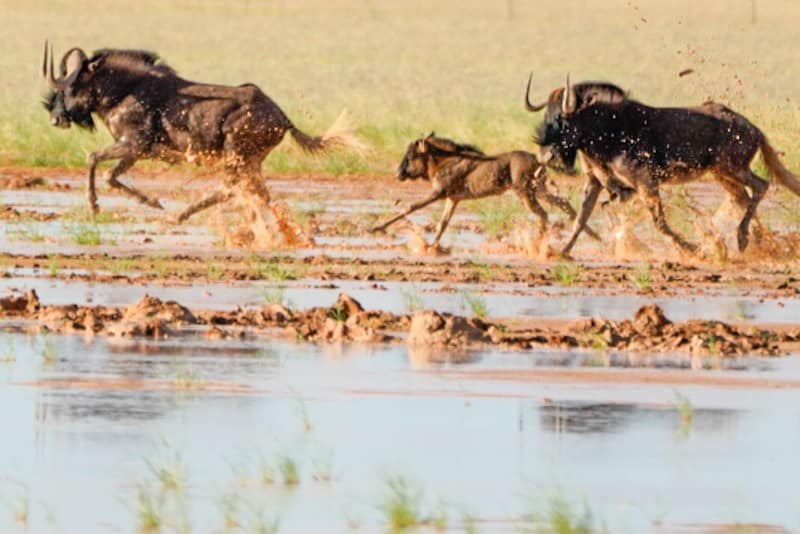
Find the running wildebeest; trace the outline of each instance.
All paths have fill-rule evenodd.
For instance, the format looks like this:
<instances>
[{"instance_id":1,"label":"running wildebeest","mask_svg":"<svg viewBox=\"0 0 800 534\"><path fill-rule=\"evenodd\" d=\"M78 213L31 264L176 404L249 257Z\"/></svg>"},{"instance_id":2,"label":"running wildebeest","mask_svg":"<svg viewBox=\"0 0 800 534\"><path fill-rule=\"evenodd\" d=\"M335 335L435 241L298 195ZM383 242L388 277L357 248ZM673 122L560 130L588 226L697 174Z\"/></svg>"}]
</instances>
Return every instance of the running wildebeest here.
<instances>
[{"instance_id":1,"label":"running wildebeest","mask_svg":"<svg viewBox=\"0 0 800 534\"><path fill-rule=\"evenodd\" d=\"M770 183L750 171L750 164L759 148L769 176L800 196L800 181L784 167L764 134L743 116L720 104L709 102L694 108L654 108L630 99L619 87L607 83L589 82L571 86L568 77L565 87L556 89L543 104L531 105L529 100L530 78L526 92L526 105L531 112L547 107L544 119L537 130L536 141L540 146L539 160L548 164L559 160L571 167L577 156L587 177L582 204L571 235L561 254L567 255L587 222L602 188L624 200L634 191L643 197L657 229L686 251L696 253L698 248L671 229L667 223L659 193L659 185L696 180L706 173L712 174L745 212L736 232L739 251L745 250L748 244L749 224Z\"/></svg>"},{"instance_id":2,"label":"running wildebeest","mask_svg":"<svg viewBox=\"0 0 800 534\"><path fill-rule=\"evenodd\" d=\"M545 167L539 164L534 155L523 151L515 151L494 155L487 155L475 147L456 143L448 139L437 137L432 133L426 137L418 139L409 144L406 153L399 166L396 175L399 180L423 178L429 181L433 190L427 198L412 204L400 214L373 228L371 232L381 231L411 213L441 199L446 199L445 210L437 226L432 246L436 247L460 201L499 195L511 188L529 209L538 217L540 231L543 236L547 228L548 216L537 199L538 194L550 204L564 211L573 220L577 214L567 201L549 192L546 187ZM590 228L586 232L595 237L597 236Z\"/></svg>"},{"instance_id":3,"label":"running wildebeest","mask_svg":"<svg viewBox=\"0 0 800 534\"><path fill-rule=\"evenodd\" d=\"M177 217L177 222L182 222L195 213L233 197L232 187L244 187L268 205L269 193L261 176L261 162L289 131L302 148L309 152L323 151L335 146L356 143L348 131L330 131L321 137L310 137L296 128L279 107L254 84L244 84L236 87L197 83L180 78L172 68L158 62L156 54L147 51L108 49L98 50L90 58L78 47L68 50L61 59L59 79L54 76L52 47L46 43L41 73L53 90L43 103L50 112L52 125L67 128L72 123L84 128L94 128L93 113L101 117L115 141L114 145L88 155L88 202L93 213L98 210L95 188L95 171L98 163L109 160L118 160L107 176L109 185L147 205L161 209L161 203L118 181L118 177L140 159L154 159L175 163L183 161L223 162L227 177L223 187L183 210ZM68 74L66 65L73 55L77 57L77 66Z\"/></svg>"}]
</instances>

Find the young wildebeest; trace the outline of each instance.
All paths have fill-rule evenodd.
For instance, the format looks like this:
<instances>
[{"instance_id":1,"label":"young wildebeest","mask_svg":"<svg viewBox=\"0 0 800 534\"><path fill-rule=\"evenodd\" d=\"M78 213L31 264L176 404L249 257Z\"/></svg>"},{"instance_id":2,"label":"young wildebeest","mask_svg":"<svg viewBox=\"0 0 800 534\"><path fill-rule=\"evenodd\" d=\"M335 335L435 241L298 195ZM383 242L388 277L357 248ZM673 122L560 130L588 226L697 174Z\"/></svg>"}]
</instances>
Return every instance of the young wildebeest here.
<instances>
[{"instance_id":1,"label":"young wildebeest","mask_svg":"<svg viewBox=\"0 0 800 534\"><path fill-rule=\"evenodd\" d=\"M140 159L155 159L174 163L182 161L223 162L227 177L224 187L188 207L178 215L177 221L182 222L195 213L233 197L233 187L243 187L268 205L269 194L261 176L261 162L289 131L304 150L311 152L323 151L335 145L356 143L347 130L312 138L297 129L276 104L255 85L247 84L236 87L203 84L182 79L169 67L159 63L156 55L147 51L106 49L97 51L89 58L80 48L72 48L61 58L59 79L54 77L52 48L46 43L41 73L53 90L44 103L50 112L53 125L66 128L72 123L84 128L94 128L93 113L98 115L110 132L116 143L88 156L88 200L93 213L98 209L95 188L95 172L97 163L108 160L119 160L107 175L109 185L152 207L161 208L160 202L118 181L118 177ZM77 66L68 75L67 62L73 55L77 57Z\"/></svg>"},{"instance_id":2,"label":"young wildebeest","mask_svg":"<svg viewBox=\"0 0 800 534\"><path fill-rule=\"evenodd\" d=\"M548 215L537 200L537 195L541 195L548 203L563 210L571 219L575 219L575 211L567 201L547 191L544 165L540 165L534 155L523 151L515 151L489 156L473 146L457 144L449 139L436 137L432 134L410 143L397 171L397 178L401 180L422 178L430 181L433 191L426 199L412 204L402 213L371 229L372 232L381 231L411 213L441 199L446 199L445 210L437 226L432 246L436 247L450 220L458 203L463 200L474 199L501 194L511 188L531 211L538 217L540 231L543 236L547 228ZM595 237L597 236L588 228L586 232Z\"/></svg>"},{"instance_id":3,"label":"young wildebeest","mask_svg":"<svg viewBox=\"0 0 800 534\"><path fill-rule=\"evenodd\" d=\"M743 116L720 104L709 102L695 108L654 108L629 99L619 87L606 83L589 82L571 86L568 77L565 87L555 90L545 102L537 106L531 105L526 91L526 105L532 112L547 106L544 122L538 127L536 140L540 147L540 162L549 163L559 160L572 167L577 155L587 178L583 201L570 238L561 253L568 254L592 212L602 187L624 199L636 191L644 200L658 230L669 237L684 250L697 253L697 246L688 242L668 226L659 195L659 186L663 183L679 183L697 179L711 172L745 212L736 232L739 251L745 250L748 243L749 224L769 184L750 170L750 164L759 148L770 177L800 196L800 181L784 167L763 133Z\"/></svg>"}]
</instances>

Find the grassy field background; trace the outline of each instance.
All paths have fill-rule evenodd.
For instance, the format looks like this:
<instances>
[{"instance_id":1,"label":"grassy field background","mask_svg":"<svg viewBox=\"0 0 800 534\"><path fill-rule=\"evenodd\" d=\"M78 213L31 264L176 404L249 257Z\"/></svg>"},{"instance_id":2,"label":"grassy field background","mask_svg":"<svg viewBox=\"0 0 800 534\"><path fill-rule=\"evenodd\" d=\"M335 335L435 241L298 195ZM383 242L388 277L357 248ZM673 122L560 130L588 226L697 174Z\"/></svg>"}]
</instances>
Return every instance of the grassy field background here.
<instances>
[{"instance_id":1,"label":"grassy field background","mask_svg":"<svg viewBox=\"0 0 800 534\"><path fill-rule=\"evenodd\" d=\"M630 90L635 97L653 105L695 105L710 97L738 109L762 128L785 156L790 167L800 171L800 77L796 22L800 16L800 3L788 0L755 0L745 0L609 1L601 3L567 0L557 2L508 0L489 2L478 0L405 1L349 0L203 0L163 1L0 0L3 36L0 47L0 165L83 166L86 154L111 140L102 125L96 134L52 128L39 101L46 90L38 72L44 38L54 41L58 58L68 48L134 47L154 50L185 78L225 84L256 83L280 105L300 128L311 134L321 134L345 107L371 151L365 158L344 154L322 157L305 157L289 138L265 161L266 172L390 172L409 141L430 130L495 151L533 147L529 137L541 117L524 112L522 98L528 72L533 69L537 99L562 83L567 70L574 80L605 78ZM677 73L690 67L695 73L681 78Z\"/></svg>"}]
</instances>

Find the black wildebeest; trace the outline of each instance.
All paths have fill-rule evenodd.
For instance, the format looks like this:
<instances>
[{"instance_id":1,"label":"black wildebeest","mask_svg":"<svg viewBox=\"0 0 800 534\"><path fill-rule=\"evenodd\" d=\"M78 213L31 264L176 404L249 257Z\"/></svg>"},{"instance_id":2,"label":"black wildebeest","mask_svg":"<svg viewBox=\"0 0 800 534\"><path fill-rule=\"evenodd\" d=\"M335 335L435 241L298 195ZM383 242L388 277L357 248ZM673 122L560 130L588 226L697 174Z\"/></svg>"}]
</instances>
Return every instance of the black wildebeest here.
<instances>
[{"instance_id":1,"label":"black wildebeest","mask_svg":"<svg viewBox=\"0 0 800 534\"><path fill-rule=\"evenodd\" d=\"M261 177L261 163L288 131L304 150L311 152L323 151L333 146L355 143L353 136L346 130L332 131L320 137L308 136L295 127L278 106L254 84L246 84L235 87L197 83L180 78L171 68L158 62L156 54L147 51L108 49L98 50L90 58L78 47L66 51L60 62L60 78L54 77L52 48L46 43L41 73L53 90L44 102L54 126L67 127L72 123L85 128L94 128L93 113L100 117L115 140L115 144L88 155L88 201L93 212L98 210L95 188L95 170L99 161L118 160L107 176L109 185L152 207L161 208L160 202L118 181L118 177L140 159L155 159L174 163L182 161L223 162L227 178L223 187L188 207L178 215L177 221L182 222L195 213L232 197L234 187L243 187L268 205L269 193ZM72 56L77 56L77 65L69 74L66 67Z\"/></svg>"},{"instance_id":2,"label":"black wildebeest","mask_svg":"<svg viewBox=\"0 0 800 534\"><path fill-rule=\"evenodd\" d=\"M546 187L545 167L539 164L534 155L523 151L514 151L490 156L470 145L458 144L448 139L437 137L432 133L426 137L418 139L410 143L397 171L397 178L401 180L422 178L429 181L433 190L427 198L412 204L400 214L371 229L372 232L381 231L411 213L441 199L446 199L445 209L437 227L432 247L436 247L450 220L458 203L463 200L476 199L500 194L512 189L528 208L538 217L540 232L544 234L547 227L548 215L536 198L539 194L549 203L565 212L573 220L577 214L567 201L549 192ZM597 237L590 229L586 232Z\"/></svg>"},{"instance_id":3,"label":"black wildebeest","mask_svg":"<svg viewBox=\"0 0 800 534\"><path fill-rule=\"evenodd\" d=\"M713 174L744 212L736 234L739 251L745 250L748 243L749 224L769 184L750 170L750 163L759 149L770 177L800 196L800 182L783 164L763 133L743 116L720 104L709 102L694 108L658 108L648 106L631 99L616 85L599 82L588 82L571 86L567 77L566 86L552 92L546 101L534 106L529 102L530 77L525 98L526 106L531 112L547 107L543 121L537 130L536 141L540 146L540 161L547 163L560 161L571 167L577 156L587 177L582 204L571 235L562 252L568 254L592 212L602 187L625 200L633 191L642 196L658 230L669 237L684 250L695 253L698 247L688 242L667 224L659 194L661 183L679 183L697 179L706 173Z\"/></svg>"}]
</instances>

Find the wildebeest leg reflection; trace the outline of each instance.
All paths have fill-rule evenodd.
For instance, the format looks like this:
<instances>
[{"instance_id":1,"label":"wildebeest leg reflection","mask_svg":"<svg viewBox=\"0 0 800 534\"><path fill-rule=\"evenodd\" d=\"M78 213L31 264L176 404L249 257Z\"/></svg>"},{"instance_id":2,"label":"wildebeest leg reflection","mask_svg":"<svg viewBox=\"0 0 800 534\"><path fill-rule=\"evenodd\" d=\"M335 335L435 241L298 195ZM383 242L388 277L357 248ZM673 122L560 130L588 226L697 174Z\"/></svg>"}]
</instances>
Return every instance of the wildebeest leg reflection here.
<instances>
[{"instance_id":1,"label":"wildebeest leg reflection","mask_svg":"<svg viewBox=\"0 0 800 534\"><path fill-rule=\"evenodd\" d=\"M92 212L96 213L98 209L97 198L95 187L95 176L97 164L103 161L114 160L120 160L108 173L106 178L110 187L119 190L143 204L159 209L163 209L158 200L152 199L133 187L119 182L117 178L134 164L139 158L139 154L130 144L118 142L104 149L92 153L86 158L89 166L88 175L88 198Z\"/></svg>"}]
</instances>

